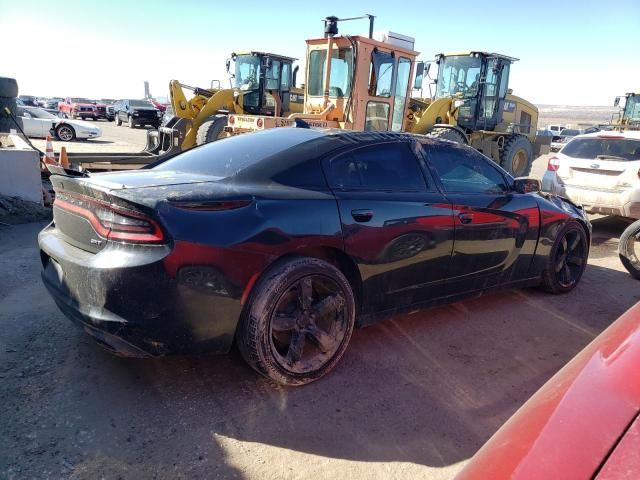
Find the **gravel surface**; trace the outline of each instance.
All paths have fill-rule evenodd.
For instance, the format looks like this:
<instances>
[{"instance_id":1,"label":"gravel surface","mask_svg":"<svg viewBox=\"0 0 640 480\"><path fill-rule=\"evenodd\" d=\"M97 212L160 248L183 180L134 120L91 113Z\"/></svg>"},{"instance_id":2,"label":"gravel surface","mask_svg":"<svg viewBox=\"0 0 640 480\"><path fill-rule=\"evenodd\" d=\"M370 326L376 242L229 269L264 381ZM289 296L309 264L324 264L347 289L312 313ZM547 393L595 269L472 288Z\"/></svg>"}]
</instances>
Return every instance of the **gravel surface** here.
<instances>
[{"instance_id":1,"label":"gravel surface","mask_svg":"<svg viewBox=\"0 0 640 480\"><path fill-rule=\"evenodd\" d=\"M595 236L589 265L579 287L567 296L551 296L532 289L513 291L415 312L355 332L342 364L325 379L301 389L277 388L248 368L234 351L230 356L173 357L154 360L121 359L104 352L60 313L40 282L36 234L45 223L0 228L0 371L0 479L92 478L125 479L294 478L397 479L416 478L450 479L477 450L522 403L573 356L640 297L639 284L624 271L616 255L616 240L626 224L609 218L594 221Z\"/></svg>"},{"instance_id":2,"label":"gravel surface","mask_svg":"<svg viewBox=\"0 0 640 480\"><path fill-rule=\"evenodd\" d=\"M413 478L450 479L520 405L583 347L640 298L640 285L625 272L617 256L617 239L628 223L615 219L595 218L590 262L580 285L569 295L553 296L531 289L495 294L397 317L355 332L342 364L325 379L303 388L287 389L275 386L249 369L235 351L228 356L172 357L152 360L120 359L102 350L60 313L40 282L40 264L36 237L44 222L0 228L0 406L0 479L96 478L117 479L204 479L221 478L278 479L282 478L401 479ZM143 140L144 132L101 122L101 127L120 129ZM537 160L533 172L540 176L546 167L546 157Z\"/></svg>"}]
</instances>

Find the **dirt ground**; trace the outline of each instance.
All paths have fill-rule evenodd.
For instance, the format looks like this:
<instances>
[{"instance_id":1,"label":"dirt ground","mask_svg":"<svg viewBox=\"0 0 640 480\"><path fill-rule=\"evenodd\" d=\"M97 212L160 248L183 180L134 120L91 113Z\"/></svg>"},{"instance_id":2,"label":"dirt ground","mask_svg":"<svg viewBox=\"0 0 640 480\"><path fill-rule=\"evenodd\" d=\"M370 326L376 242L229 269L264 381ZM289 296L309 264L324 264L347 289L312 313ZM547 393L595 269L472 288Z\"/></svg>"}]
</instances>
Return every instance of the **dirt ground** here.
<instances>
[{"instance_id":1,"label":"dirt ground","mask_svg":"<svg viewBox=\"0 0 640 480\"><path fill-rule=\"evenodd\" d=\"M343 361L329 377L301 389L287 389L275 386L249 369L235 352L228 356L175 357L152 360L120 359L105 352L60 313L42 285L36 237L44 222L0 227L0 396L0 478L210 479L215 478L272 479L288 478L401 479L411 478L450 479L519 406L574 355L640 298L639 284L625 272L616 254L617 240L627 224L617 218L593 219L594 233L589 265L579 287L567 296L551 296L533 289L496 294L401 316L355 332ZM68 151L137 151L144 147L146 132L100 121L102 139L68 144ZM545 172L546 155L535 162L532 174L539 177ZM35 140L41 149L45 141Z\"/></svg>"},{"instance_id":2,"label":"dirt ground","mask_svg":"<svg viewBox=\"0 0 640 480\"><path fill-rule=\"evenodd\" d=\"M287 389L274 386L248 368L234 351L230 356L175 357L152 360L121 359L104 352L59 312L40 281L36 236L43 223L0 227L0 391L0 478L210 479L219 478L274 479L287 478L402 479L411 478L450 479L519 406L574 355L640 298L639 284L624 271L616 252L617 239L627 224L614 218L594 219L594 235L589 264L581 283L569 296L551 296L532 289L497 294L404 315L355 332L343 361L329 377L303 388ZM546 168L546 158L538 159L533 171L539 174Z\"/></svg>"}]
</instances>

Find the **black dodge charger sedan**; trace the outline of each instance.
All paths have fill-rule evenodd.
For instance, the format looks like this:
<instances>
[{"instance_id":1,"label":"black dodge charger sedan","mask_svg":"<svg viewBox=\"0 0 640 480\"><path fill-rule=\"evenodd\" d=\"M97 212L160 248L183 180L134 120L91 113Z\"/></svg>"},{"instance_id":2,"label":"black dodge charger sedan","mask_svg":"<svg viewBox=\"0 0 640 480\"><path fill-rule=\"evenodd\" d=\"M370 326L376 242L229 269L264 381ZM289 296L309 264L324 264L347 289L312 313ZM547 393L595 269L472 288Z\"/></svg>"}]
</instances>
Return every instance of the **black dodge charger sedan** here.
<instances>
[{"instance_id":1,"label":"black dodge charger sedan","mask_svg":"<svg viewBox=\"0 0 640 480\"><path fill-rule=\"evenodd\" d=\"M156 356L172 353L227 352L235 341L244 358L255 370L285 385L301 385L320 378L337 365L346 348L354 328L408 308L452 301L493 289L538 285L552 293L565 293L577 286L587 262L592 230L582 209L560 198L540 195L537 179L513 179L493 162L473 149L446 141L406 134L284 128L233 137L195 148L144 170L80 176L61 170L51 177L56 193L53 222L39 234L44 283L62 311L107 349L125 356Z\"/></svg>"}]
</instances>

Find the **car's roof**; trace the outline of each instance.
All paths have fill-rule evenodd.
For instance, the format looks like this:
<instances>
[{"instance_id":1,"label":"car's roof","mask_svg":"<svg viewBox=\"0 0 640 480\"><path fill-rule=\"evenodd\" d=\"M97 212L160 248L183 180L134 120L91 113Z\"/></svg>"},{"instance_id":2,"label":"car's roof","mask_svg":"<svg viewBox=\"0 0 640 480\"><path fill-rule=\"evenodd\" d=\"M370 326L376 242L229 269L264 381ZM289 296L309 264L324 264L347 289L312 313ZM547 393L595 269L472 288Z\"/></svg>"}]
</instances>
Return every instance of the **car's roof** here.
<instances>
[{"instance_id":1,"label":"car's roof","mask_svg":"<svg viewBox=\"0 0 640 480\"><path fill-rule=\"evenodd\" d=\"M627 138L630 139L640 139L640 131L626 130L621 131L599 131L591 133L586 134L582 134L574 138L595 138L614 139L618 138L623 139Z\"/></svg>"}]
</instances>

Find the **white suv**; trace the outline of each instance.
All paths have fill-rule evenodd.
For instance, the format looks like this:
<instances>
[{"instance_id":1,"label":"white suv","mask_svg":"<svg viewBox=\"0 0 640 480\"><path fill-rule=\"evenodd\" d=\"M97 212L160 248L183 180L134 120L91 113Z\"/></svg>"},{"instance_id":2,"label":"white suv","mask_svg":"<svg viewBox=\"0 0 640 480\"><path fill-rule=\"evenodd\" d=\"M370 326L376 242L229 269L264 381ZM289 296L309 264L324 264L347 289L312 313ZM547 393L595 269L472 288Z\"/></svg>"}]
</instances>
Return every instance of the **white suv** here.
<instances>
[{"instance_id":1,"label":"white suv","mask_svg":"<svg viewBox=\"0 0 640 480\"><path fill-rule=\"evenodd\" d=\"M549 159L548 168L543 177L542 190L561 195L583 205L587 212L608 215L617 215L640 220L640 131L609 131L579 135L570 140L557 154Z\"/></svg>"}]
</instances>

